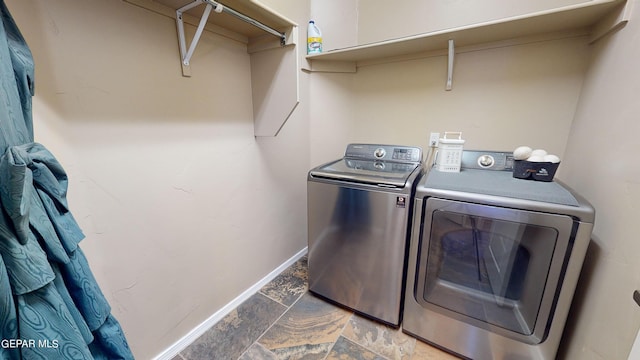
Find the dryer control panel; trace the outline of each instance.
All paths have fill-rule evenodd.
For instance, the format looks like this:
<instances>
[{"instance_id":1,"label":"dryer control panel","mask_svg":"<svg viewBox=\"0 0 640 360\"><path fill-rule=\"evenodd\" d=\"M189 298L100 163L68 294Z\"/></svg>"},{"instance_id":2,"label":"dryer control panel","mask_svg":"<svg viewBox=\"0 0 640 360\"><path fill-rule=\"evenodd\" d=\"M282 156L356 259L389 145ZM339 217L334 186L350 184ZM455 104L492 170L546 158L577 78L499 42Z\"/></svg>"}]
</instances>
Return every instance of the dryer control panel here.
<instances>
[{"instance_id":1,"label":"dryer control panel","mask_svg":"<svg viewBox=\"0 0 640 360\"><path fill-rule=\"evenodd\" d=\"M464 150L462 155L461 168L466 169L479 169L501 171L512 171L514 163L513 154L510 152L490 151L472 150Z\"/></svg>"}]
</instances>

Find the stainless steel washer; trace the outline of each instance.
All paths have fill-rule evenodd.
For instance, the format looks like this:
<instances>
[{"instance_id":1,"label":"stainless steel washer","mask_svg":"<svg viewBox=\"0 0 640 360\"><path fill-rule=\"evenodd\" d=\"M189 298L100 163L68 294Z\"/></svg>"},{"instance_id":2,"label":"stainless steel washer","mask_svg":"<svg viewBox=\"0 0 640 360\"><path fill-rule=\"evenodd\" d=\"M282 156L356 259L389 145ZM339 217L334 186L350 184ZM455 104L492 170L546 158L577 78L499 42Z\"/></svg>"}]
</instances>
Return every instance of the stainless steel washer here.
<instances>
[{"instance_id":1,"label":"stainless steel washer","mask_svg":"<svg viewBox=\"0 0 640 360\"><path fill-rule=\"evenodd\" d=\"M588 202L559 181L539 182L512 178L513 160L507 152L464 151L462 159L462 171L458 173L442 173L434 168L423 177L416 189L405 299L403 331L461 356L478 360L509 359L554 359L556 354L593 226L595 211Z\"/></svg>"},{"instance_id":2,"label":"stainless steel washer","mask_svg":"<svg viewBox=\"0 0 640 360\"><path fill-rule=\"evenodd\" d=\"M343 158L312 169L308 175L308 256L309 288L312 293L372 318L397 327L401 319L406 254L412 194L417 178L421 173L422 150L416 147L366 144L349 144Z\"/></svg>"}]
</instances>

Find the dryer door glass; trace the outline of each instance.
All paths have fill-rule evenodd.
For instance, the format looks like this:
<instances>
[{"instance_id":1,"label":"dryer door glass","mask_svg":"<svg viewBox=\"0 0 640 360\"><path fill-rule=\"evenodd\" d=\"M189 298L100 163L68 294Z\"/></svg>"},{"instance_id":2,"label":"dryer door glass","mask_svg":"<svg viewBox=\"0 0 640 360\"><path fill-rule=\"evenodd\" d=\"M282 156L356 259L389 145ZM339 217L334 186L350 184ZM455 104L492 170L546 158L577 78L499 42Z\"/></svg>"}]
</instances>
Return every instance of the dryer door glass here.
<instances>
[{"instance_id":1,"label":"dryer door glass","mask_svg":"<svg viewBox=\"0 0 640 360\"><path fill-rule=\"evenodd\" d=\"M508 221L499 220L444 211L436 211L433 215L426 284L423 296L426 301L492 324L526 335L532 334L557 236L556 229Z\"/></svg>"},{"instance_id":2,"label":"dryer door glass","mask_svg":"<svg viewBox=\"0 0 640 360\"><path fill-rule=\"evenodd\" d=\"M528 342L535 343L543 340L547 317L550 313L556 286L568 245L572 221L568 217L441 200L431 200L423 226L418 283L415 296L419 302L431 307L482 327L495 326L527 338Z\"/></svg>"}]
</instances>

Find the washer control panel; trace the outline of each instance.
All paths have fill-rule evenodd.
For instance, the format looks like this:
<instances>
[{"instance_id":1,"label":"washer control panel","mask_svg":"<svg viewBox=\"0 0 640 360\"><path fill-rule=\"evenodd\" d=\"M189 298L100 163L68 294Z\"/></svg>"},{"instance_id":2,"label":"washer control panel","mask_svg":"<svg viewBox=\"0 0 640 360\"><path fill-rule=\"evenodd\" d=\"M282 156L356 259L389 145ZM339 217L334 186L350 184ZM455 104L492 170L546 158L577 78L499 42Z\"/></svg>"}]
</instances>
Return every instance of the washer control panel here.
<instances>
[{"instance_id":1,"label":"washer control panel","mask_svg":"<svg viewBox=\"0 0 640 360\"><path fill-rule=\"evenodd\" d=\"M345 153L345 157L366 160L379 160L405 162L422 162L422 151L419 147L414 147L391 145L361 144L349 144Z\"/></svg>"},{"instance_id":2,"label":"washer control panel","mask_svg":"<svg viewBox=\"0 0 640 360\"><path fill-rule=\"evenodd\" d=\"M470 150L464 150L462 156L461 168L466 169L480 169L501 171L513 169L514 161L513 156L511 152L488 151Z\"/></svg>"}]
</instances>

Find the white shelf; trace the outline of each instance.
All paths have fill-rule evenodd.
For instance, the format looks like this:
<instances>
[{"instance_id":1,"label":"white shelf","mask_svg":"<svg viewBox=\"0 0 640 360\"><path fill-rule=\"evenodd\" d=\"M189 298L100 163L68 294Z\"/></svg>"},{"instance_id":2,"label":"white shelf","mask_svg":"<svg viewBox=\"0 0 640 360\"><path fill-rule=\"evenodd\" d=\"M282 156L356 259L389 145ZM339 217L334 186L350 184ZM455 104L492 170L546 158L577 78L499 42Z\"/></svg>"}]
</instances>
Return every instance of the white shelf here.
<instances>
[{"instance_id":1,"label":"white shelf","mask_svg":"<svg viewBox=\"0 0 640 360\"><path fill-rule=\"evenodd\" d=\"M448 40L454 40L456 48L550 33L588 28L592 28L610 13L612 9L624 3L624 0L594 0L585 3L514 17L438 31L347 48L333 50L320 54L309 55L305 57L311 62L311 71L355 72L358 64L363 62L376 61L432 51L448 51Z\"/></svg>"}]
</instances>

